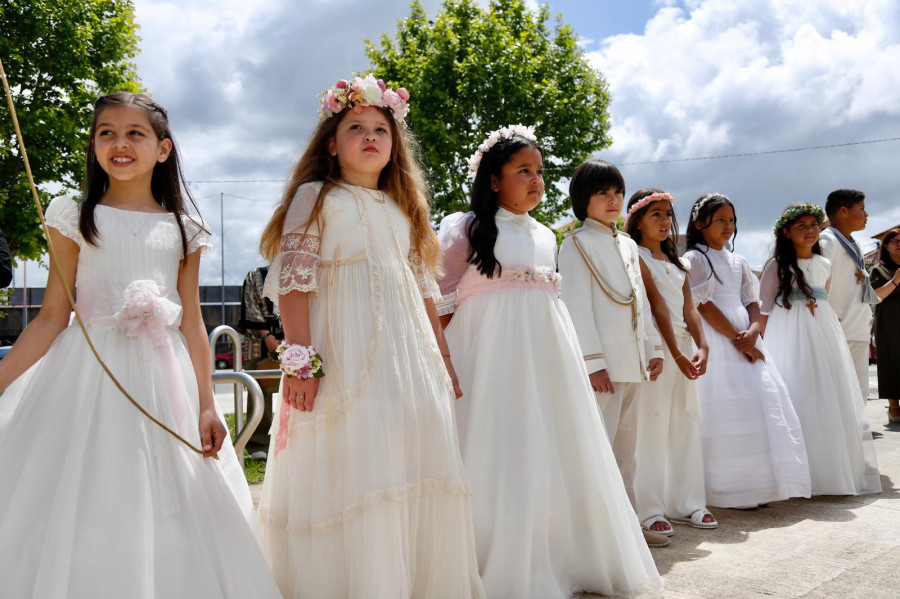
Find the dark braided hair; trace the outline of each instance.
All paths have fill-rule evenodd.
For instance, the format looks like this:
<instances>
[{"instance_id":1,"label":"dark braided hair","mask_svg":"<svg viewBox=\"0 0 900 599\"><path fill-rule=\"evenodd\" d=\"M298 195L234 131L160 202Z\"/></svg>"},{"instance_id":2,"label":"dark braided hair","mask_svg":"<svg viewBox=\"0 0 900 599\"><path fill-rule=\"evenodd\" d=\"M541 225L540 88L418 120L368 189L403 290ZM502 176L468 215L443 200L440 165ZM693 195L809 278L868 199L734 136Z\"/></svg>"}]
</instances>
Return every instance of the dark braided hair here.
<instances>
[{"instance_id":1,"label":"dark braided hair","mask_svg":"<svg viewBox=\"0 0 900 599\"><path fill-rule=\"evenodd\" d=\"M659 244L663 254L678 268L682 271L686 270L677 254L678 232L678 224L673 210L670 220L672 229L669 236ZM657 202L653 202L629 215L626 221L626 233L640 246L642 235L638 226L645 213ZM631 197L628 202L626 211L642 199L651 195L664 193L660 188L644 188L635 192ZM659 200L667 203L667 200Z\"/></svg>"},{"instance_id":2,"label":"dark braided hair","mask_svg":"<svg viewBox=\"0 0 900 599\"><path fill-rule=\"evenodd\" d=\"M503 167L517 151L527 147L534 147L543 155L543 151L538 143L516 135L507 139L501 139L482 156L471 190L471 208L473 216L467 225L466 230L471 249L467 261L476 266L480 273L490 278L501 272L501 267L493 252L499 231L494 218L499 208L498 193L491 189L491 176L501 177Z\"/></svg>"},{"instance_id":3,"label":"dark braided hair","mask_svg":"<svg viewBox=\"0 0 900 599\"><path fill-rule=\"evenodd\" d=\"M686 233L686 250L696 249L705 258L711 270L711 276L715 277L718 282L722 282L708 256L708 251L697 246L707 245L702 235L702 230L710 226L713 216L717 210L726 205L734 208L733 204L729 198L723 194L711 193L700 197L695 201L691 211ZM735 210L735 239L737 234L737 219Z\"/></svg>"},{"instance_id":4,"label":"dark braided hair","mask_svg":"<svg viewBox=\"0 0 900 599\"><path fill-rule=\"evenodd\" d=\"M813 295L813 289L806 280L805 276L799 265L796 250L791 240L784 234L784 230L790 228L801 216L816 216L809 213L802 213L789 220L785 221L781 228L775 233L776 237L772 258L777 263L778 287L776 298L781 297L780 303L786 310L791 308L790 296L795 282L798 289L810 300ZM813 254L823 255L818 240L812 247ZM786 211L800 204L793 204L784 209Z\"/></svg>"},{"instance_id":5,"label":"dark braided hair","mask_svg":"<svg viewBox=\"0 0 900 599\"><path fill-rule=\"evenodd\" d=\"M94 216L94 210L109 186L109 177L97 160L93 142L99 118L104 110L112 107L125 106L137 109L145 114L159 140L172 139L172 148L166 160L154 166L151 181L151 193L156 202L167 211L174 214L180 231L184 257L188 254L188 242L182 218L188 215L185 197L198 214L199 210L188 189L183 176L177 147L169 127L168 117L164 108L147 95L139 93L116 92L99 98L95 103L86 160L86 168L80 201L79 229L83 238L87 243L96 246L100 235Z\"/></svg>"}]
</instances>

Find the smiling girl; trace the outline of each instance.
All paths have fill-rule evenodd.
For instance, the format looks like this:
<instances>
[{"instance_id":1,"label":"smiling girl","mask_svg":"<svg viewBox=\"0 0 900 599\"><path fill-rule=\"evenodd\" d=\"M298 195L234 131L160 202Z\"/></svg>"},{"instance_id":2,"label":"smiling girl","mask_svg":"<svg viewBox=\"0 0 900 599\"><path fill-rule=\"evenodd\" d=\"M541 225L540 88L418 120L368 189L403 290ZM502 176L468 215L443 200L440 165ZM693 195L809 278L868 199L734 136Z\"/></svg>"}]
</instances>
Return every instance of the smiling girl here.
<instances>
[{"instance_id":1,"label":"smiling girl","mask_svg":"<svg viewBox=\"0 0 900 599\"><path fill-rule=\"evenodd\" d=\"M453 422L452 403L460 395L433 301L441 296L433 277L440 259L440 245L430 225L424 182L404 123L409 95L402 87L394 91L371 75L338 83L323 94L320 121L262 238L261 251L271 262L264 292L280 311L286 338L281 350L282 383L259 510L265 551L281 590L287 598L460 599L484 597L475 556L470 497Z\"/></svg>"},{"instance_id":2,"label":"smiling girl","mask_svg":"<svg viewBox=\"0 0 900 599\"><path fill-rule=\"evenodd\" d=\"M555 233L529 216L544 194L543 152L531 128L516 124L491 133L470 160L471 212L451 214L441 222L440 233L446 276L439 282L447 300L440 311L453 314L445 333L464 395L455 405L462 452L472 489L478 560L488 597L519 599L566 599L581 590L617 596L655 596L662 584L632 510L596 408L573 324L559 294Z\"/></svg>"},{"instance_id":3,"label":"smiling girl","mask_svg":"<svg viewBox=\"0 0 900 599\"><path fill-rule=\"evenodd\" d=\"M164 108L145 95L120 92L98 98L90 131L83 196L77 201L64 196L52 200L45 217L64 279L51 267L42 308L0 364L0 575L6 597L113 598L280 597L246 518L252 514L252 503L244 475L215 406L210 375L209 345L200 309L198 277L201 254L210 247L209 234L200 219L187 213L192 201L183 183L179 158ZM64 284L77 296L77 306L98 353L138 405L204 452L196 454L136 410L100 369L77 324L72 324Z\"/></svg>"},{"instance_id":4,"label":"smiling girl","mask_svg":"<svg viewBox=\"0 0 900 599\"><path fill-rule=\"evenodd\" d=\"M882 491L870 428L867 422L851 354L839 321L828 300L831 277L831 263L820 254L819 231L825 217L824 210L816 204L789 205L774 226L776 239L773 255L764 270L761 283L762 327L773 364L784 378L802 426L810 468L812 495L853 495Z\"/></svg>"},{"instance_id":5,"label":"smiling girl","mask_svg":"<svg viewBox=\"0 0 900 599\"><path fill-rule=\"evenodd\" d=\"M724 248L738 232L734 206L727 196L715 193L700 197L693 205L687 227L687 251L684 256L690 265L688 278L693 298L703 319L704 329L710 347L707 374L700 379L700 395L703 420L701 428L708 504L719 507L752 508L771 501L810 495L810 476L801 428L784 383L776 369L768 363L766 348L760 337L759 283L745 258Z\"/></svg>"}]
</instances>

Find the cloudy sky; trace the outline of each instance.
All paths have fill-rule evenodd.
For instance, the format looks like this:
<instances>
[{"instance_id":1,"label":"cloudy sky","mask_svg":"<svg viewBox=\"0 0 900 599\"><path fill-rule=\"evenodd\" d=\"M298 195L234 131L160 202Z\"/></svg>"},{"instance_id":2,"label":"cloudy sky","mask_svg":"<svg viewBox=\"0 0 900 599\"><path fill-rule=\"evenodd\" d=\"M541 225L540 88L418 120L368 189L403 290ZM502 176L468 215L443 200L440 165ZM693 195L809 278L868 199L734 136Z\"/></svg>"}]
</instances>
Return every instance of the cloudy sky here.
<instances>
[{"instance_id":1,"label":"cloudy sky","mask_svg":"<svg viewBox=\"0 0 900 599\"><path fill-rule=\"evenodd\" d=\"M900 222L898 141L708 160L682 159L786 150L900 137L900 68L900 4L893 0L690 0L685 2L644 0L549 0L550 7L575 27L591 63L606 75L612 94L613 145L599 155L621 166L629 191L653 184L673 193L683 228L692 199L711 190L726 193L735 201L739 220L738 251L760 266L769 250L771 225L786 204L802 200L823 203L829 190L850 186L866 191L869 225L860 240ZM408 14L408 0L179 0L175 2L135 0L142 41L137 66L143 85L168 109L203 216L216 234L216 252L203 260L202 283L219 284L221 269L220 250L224 244L225 284L239 284L248 270L262 261L256 250L260 233L316 120L317 94L336 80L368 67L362 41L396 29L397 20ZM424 0L429 12L439 8L438 0ZM29 285L43 284L29 269Z\"/></svg>"}]
</instances>

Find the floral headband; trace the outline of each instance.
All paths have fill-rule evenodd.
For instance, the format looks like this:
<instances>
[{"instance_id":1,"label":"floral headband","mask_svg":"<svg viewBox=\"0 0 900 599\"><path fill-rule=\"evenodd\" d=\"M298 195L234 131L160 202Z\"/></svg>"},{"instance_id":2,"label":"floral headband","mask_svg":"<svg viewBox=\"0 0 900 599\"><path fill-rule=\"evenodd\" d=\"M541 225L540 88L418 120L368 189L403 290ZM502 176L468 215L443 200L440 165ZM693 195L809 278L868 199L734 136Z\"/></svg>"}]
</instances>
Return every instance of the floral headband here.
<instances>
[{"instance_id":1,"label":"floral headband","mask_svg":"<svg viewBox=\"0 0 900 599\"><path fill-rule=\"evenodd\" d=\"M711 200L717 198L722 198L730 201L728 197L722 194L718 193L710 193L705 196L697 202L694 206L692 210L692 219L696 221L702 208Z\"/></svg>"},{"instance_id":2,"label":"floral headband","mask_svg":"<svg viewBox=\"0 0 900 599\"><path fill-rule=\"evenodd\" d=\"M326 90L320 95L321 101L319 112L320 116L323 120L332 117L348 107L369 106L389 108L398 123L403 124L409 109L408 101L410 96L409 92L401 86L396 91L388 88L382 79L376 79L371 73L364 78L356 77L351 80L338 80L334 87Z\"/></svg>"},{"instance_id":3,"label":"floral headband","mask_svg":"<svg viewBox=\"0 0 900 599\"><path fill-rule=\"evenodd\" d=\"M537 142L537 138L534 134L535 127L517 124L501 128L491 132L478 148L476 152L468 159L469 170L468 177L474 180L484 154L500 141L504 139L511 139L514 137L519 137L532 142Z\"/></svg>"},{"instance_id":4,"label":"floral headband","mask_svg":"<svg viewBox=\"0 0 900 599\"><path fill-rule=\"evenodd\" d=\"M788 223L804 215L810 215L816 217L819 224L823 223L825 219L825 212L819 205L808 203L801 203L787 208L781 215L774 225L774 233L777 236L782 228Z\"/></svg>"},{"instance_id":5,"label":"floral headband","mask_svg":"<svg viewBox=\"0 0 900 599\"><path fill-rule=\"evenodd\" d=\"M628 218L636 212L652 203L659 201L667 201L674 206L674 199L670 194L663 192L656 192L641 199L630 207L627 213Z\"/></svg>"}]
</instances>

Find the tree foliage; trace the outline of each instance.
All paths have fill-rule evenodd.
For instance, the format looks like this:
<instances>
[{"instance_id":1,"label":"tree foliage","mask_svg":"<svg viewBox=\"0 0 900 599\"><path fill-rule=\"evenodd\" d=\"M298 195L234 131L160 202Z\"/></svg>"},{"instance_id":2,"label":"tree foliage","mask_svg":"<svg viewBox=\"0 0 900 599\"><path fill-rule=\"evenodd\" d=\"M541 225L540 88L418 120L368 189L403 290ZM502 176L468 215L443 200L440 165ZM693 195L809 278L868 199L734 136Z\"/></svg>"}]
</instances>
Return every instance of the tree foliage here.
<instances>
[{"instance_id":1,"label":"tree foliage","mask_svg":"<svg viewBox=\"0 0 900 599\"><path fill-rule=\"evenodd\" d=\"M93 103L98 95L117 90L135 91L139 89L133 58L136 54L138 42L132 0L0 0L0 54L8 79L35 180L43 190L48 186L73 188L80 182ZM20 259L35 259L44 252L45 245L36 210L33 205L6 100L4 97L0 109L0 217L13 255ZM48 194L42 194L44 205L50 200Z\"/></svg>"},{"instance_id":2,"label":"tree foliage","mask_svg":"<svg viewBox=\"0 0 900 599\"><path fill-rule=\"evenodd\" d=\"M406 121L419 138L433 196L433 214L437 219L450 212L468 209L467 159L491 130L510 124L536 125L536 133L545 151L546 199L532 214L549 225L565 211L564 195L556 183L570 176L581 161L610 144L607 85L601 73L589 66L574 30L557 14L551 29L549 8L544 4L534 13L520 0L494 0L484 9L474 0L447 0L432 21L418 0L412 3L410 15L399 23L396 35L383 34L378 44L367 39L366 50L374 72L393 86L405 86L411 93L412 109Z\"/></svg>"}]
</instances>

